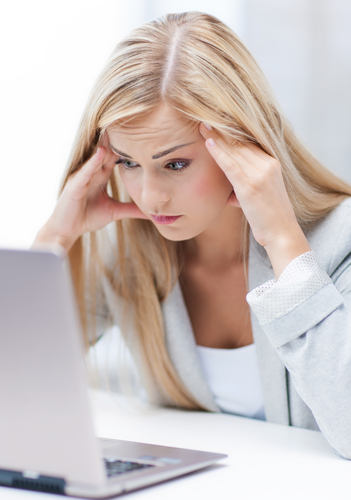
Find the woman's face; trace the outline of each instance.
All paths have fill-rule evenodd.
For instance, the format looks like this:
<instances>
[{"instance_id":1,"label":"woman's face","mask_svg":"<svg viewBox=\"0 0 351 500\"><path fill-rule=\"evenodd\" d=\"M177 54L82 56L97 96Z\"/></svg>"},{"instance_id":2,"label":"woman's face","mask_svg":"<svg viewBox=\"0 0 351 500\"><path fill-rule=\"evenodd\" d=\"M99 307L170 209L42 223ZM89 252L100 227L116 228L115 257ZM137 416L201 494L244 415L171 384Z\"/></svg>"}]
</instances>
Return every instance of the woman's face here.
<instances>
[{"instance_id":1,"label":"woman's face","mask_svg":"<svg viewBox=\"0 0 351 500\"><path fill-rule=\"evenodd\" d=\"M122 126L116 126L108 131L109 143L112 150L117 156L120 175L129 195L143 213L150 219L165 238L175 241L187 240L200 234L217 222L227 204L232 188L231 184L206 149L205 142L198 129L199 124L182 117L169 107L162 106L145 118L131 121Z\"/></svg>"}]
</instances>

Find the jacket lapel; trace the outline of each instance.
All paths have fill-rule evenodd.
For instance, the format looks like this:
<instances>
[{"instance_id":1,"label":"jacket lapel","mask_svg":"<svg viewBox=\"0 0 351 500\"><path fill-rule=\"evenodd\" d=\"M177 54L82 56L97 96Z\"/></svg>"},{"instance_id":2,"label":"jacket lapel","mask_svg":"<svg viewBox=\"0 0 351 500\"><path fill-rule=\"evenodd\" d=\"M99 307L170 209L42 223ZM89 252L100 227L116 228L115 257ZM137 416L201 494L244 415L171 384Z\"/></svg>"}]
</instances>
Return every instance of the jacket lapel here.
<instances>
[{"instance_id":1,"label":"jacket lapel","mask_svg":"<svg viewBox=\"0 0 351 500\"><path fill-rule=\"evenodd\" d=\"M209 410L216 412L220 411L214 400L205 380L197 351L194 335L181 290L179 282L177 282L174 288L162 305L164 321L167 349L172 362L180 378L189 392L193 395L200 405Z\"/></svg>"},{"instance_id":2,"label":"jacket lapel","mask_svg":"<svg viewBox=\"0 0 351 500\"><path fill-rule=\"evenodd\" d=\"M173 290L162 305L165 325L166 344L172 362L180 378L189 391L203 407L211 411L220 411L214 400L206 382L197 352L196 345L192 328L179 283L178 281ZM289 410L286 369L276 352L269 342L252 311L251 314L253 335L256 348L265 404L266 420L272 422L280 424L289 425ZM258 244L250 234L249 271L249 291L273 278L274 274L265 250Z\"/></svg>"}]
</instances>

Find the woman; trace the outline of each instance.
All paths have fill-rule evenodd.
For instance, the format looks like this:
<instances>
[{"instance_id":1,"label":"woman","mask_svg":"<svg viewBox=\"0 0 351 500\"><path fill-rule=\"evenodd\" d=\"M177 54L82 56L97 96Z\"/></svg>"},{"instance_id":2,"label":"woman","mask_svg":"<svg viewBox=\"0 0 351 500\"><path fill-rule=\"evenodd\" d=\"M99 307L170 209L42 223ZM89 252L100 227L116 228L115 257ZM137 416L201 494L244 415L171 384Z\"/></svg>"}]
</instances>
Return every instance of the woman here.
<instances>
[{"instance_id":1,"label":"woman","mask_svg":"<svg viewBox=\"0 0 351 500\"><path fill-rule=\"evenodd\" d=\"M144 25L119 44L93 90L80 126L61 193L53 214L39 233L35 244L60 243L68 253L88 345L111 324L118 323L143 375L148 390L157 402L188 408L230 412L284 424L321 430L338 454L351 459L350 380L351 348L348 306L350 301L351 188L331 174L303 147L280 112L262 74L247 49L230 29L210 15L195 12L171 15Z\"/></svg>"}]
</instances>

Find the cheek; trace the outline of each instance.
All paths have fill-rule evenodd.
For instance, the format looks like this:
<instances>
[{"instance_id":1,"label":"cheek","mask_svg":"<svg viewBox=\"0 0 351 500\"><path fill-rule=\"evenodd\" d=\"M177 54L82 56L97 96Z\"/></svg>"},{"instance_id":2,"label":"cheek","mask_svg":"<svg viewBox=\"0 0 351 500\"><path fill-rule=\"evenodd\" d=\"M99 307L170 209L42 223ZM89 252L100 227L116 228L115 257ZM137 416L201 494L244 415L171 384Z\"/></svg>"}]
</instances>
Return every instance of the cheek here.
<instances>
[{"instance_id":1,"label":"cheek","mask_svg":"<svg viewBox=\"0 0 351 500\"><path fill-rule=\"evenodd\" d=\"M213 184L209 178L202 178L195 182L192 191L194 196L204 199L209 197L213 191Z\"/></svg>"},{"instance_id":2,"label":"cheek","mask_svg":"<svg viewBox=\"0 0 351 500\"><path fill-rule=\"evenodd\" d=\"M216 166L215 168L210 170L207 175L197 176L191 183L187 183L185 189L184 198L190 200L193 204L195 201L203 205L204 203L209 204L226 203L228 197L232 190L232 186L222 171Z\"/></svg>"},{"instance_id":3,"label":"cheek","mask_svg":"<svg viewBox=\"0 0 351 500\"><path fill-rule=\"evenodd\" d=\"M126 190L129 195L133 200L133 201L137 202L140 195L140 188L138 183L137 180L132 178L133 177L129 175L125 175L123 174L125 173L121 172L119 174L123 184Z\"/></svg>"}]
</instances>

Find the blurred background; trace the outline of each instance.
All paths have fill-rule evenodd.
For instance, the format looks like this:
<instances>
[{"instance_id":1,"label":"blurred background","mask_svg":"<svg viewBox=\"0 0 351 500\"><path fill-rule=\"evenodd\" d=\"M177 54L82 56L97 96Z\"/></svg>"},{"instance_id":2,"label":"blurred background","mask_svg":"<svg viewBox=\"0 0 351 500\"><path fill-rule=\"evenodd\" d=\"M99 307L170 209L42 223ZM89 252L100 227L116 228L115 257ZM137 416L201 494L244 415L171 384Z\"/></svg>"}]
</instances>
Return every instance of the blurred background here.
<instances>
[{"instance_id":1,"label":"blurred background","mask_svg":"<svg viewBox=\"0 0 351 500\"><path fill-rule=\"evenodd\" d=\"M264 71L285 113L301 139L328 168L351 184L351 2L347 0L215 0L127 0L61 0L55 3L44 0L18 0L14 2L0 2L0 56L1 60L0 101L1 116L0 211L0 247L29 247L39 229L50 215L54 207L60 182L79 120L93 84L116 43L141 23L169 12L198 10L215 15L236 31L246 44Z\"/></svg>"}]
</instances>

